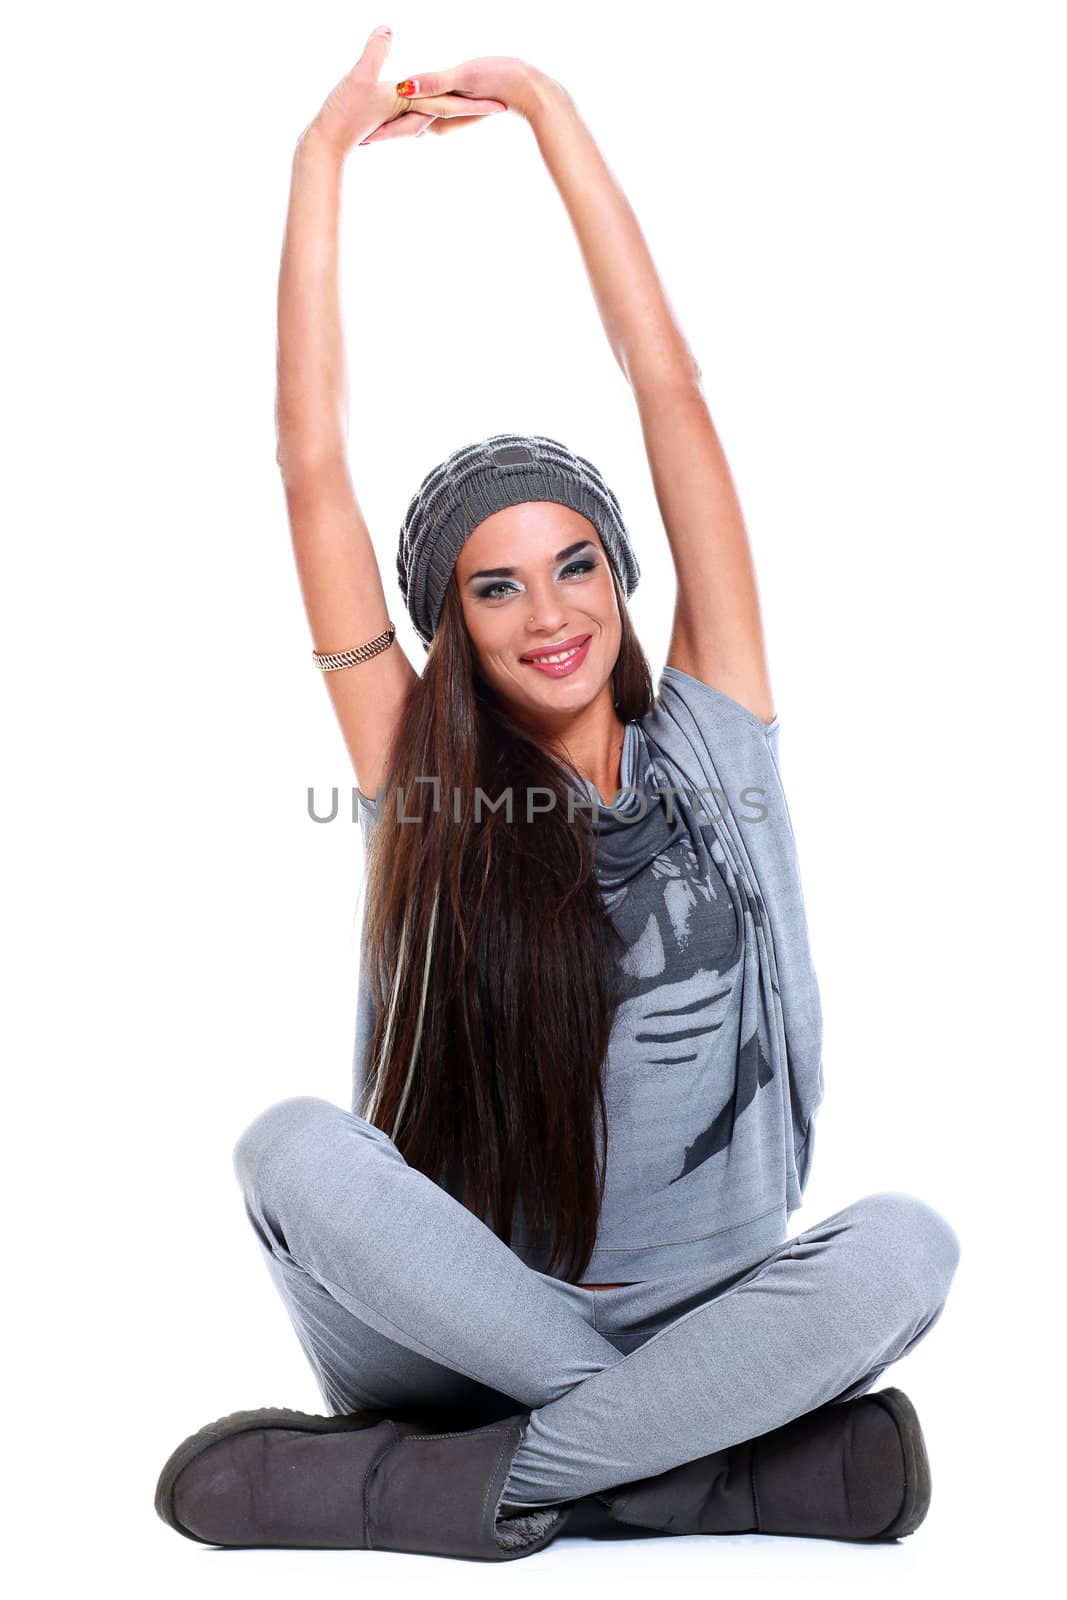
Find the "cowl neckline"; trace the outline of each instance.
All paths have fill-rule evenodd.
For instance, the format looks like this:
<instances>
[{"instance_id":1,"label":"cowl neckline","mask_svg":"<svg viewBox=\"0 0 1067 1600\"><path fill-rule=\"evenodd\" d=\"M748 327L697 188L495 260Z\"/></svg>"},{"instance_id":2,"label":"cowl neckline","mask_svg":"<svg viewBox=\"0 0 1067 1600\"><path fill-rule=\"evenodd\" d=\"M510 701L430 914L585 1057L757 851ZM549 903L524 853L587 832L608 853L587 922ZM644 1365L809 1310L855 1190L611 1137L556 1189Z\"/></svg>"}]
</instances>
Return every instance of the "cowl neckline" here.
<instances>
[{"instance_id":1,"label":"cowl neckline","mask_svg":"<svg viewBox=\"0 0 1067 1600\"><path fill-rule=\"evenodd\" d=\"M595 838L596 873L603 890L619 890L635 880L689 831L684 807L675 803L673 818L668 817L665 797L654 791L664 783L640 720L626 723L620 766L620 791L615 804L607 806L593 783L565 767L568 777L578 794L590 802L589 819Z\"/></svg>"},{"instance_id":2,"label":"cowl neckline","mask_svg":"<svg viewBox=\"0 0 1067 1600\"><path fill-rule=\"evenodd\" d=\"M612 805L606 804L592 780L581 777L565 762L564 769L573 787L596 808L589 812L590 820L598 833L610 833L625 825L622 819L640 811L639 776L643 742L638 722L632 721L625 724L620 764L620 792Z\"/></svg>"}]
</instances>

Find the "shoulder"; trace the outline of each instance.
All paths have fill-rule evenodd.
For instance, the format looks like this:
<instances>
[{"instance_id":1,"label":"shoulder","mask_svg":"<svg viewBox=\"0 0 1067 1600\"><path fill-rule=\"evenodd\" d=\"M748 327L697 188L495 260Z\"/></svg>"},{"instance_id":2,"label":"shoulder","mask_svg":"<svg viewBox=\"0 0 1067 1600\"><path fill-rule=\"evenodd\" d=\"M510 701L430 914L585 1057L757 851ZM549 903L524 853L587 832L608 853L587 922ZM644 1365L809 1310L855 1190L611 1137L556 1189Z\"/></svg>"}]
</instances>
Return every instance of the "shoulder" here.
<instances>
[{"instance_id":1,"label":"shoulder","mask_svg":"<svg viewBox=\"0 0 1067 1600\"><path fill-rule=\"evenodd\" d=\"M651 749L666 757L685 781L699 788L710 785L726 792L733 806L744 794L762 796L761 804L773 802L784 806L778 748L779 720L776 715L769 724L732 697L680 669L666 665L663 669L653 707L641 723Z\"/></svg>"},{"instance_id":2,"label":"shoulder","mask_svg":"<svg viewBox=\"0 0 1067 1600\"><path fill-rule=\"evenodd\" d=\"M662 669L657 700L669 716L682 706L691 714L710 720L715 725L744 727L755 731L764 737L779 730L779 718L776 714L768 723L731 696L676 666L667 665Z\"/></svg>"},{"instance_id":3,"label":"shoulder","mask_svg":"<svg viewBox=\"0 0 1067 1600\"><path fill-rule=\"evenodd\" d=\"M752 711L730 696L677 667L664 666L653 707L641 723L653 741L667 747L668 753L680 755L687 747L708 752L714 758L728 759L733 752L760 761L768 757L777 763L777 748L780 725L778 715L767 724Z\"/></svg>"}]
</instances>

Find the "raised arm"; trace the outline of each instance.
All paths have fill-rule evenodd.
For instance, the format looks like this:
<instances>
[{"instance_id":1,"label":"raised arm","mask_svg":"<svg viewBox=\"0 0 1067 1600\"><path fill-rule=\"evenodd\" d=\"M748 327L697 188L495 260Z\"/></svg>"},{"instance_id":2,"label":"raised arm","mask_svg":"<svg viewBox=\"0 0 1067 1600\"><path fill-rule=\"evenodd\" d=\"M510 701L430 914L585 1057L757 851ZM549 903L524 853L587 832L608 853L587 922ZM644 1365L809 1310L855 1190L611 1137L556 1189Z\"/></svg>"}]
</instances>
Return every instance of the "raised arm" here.
<instances>
[{"instance_id":1,"label":"raised arm","mask_svg":"<svg viewBox=\"0 0 1067 1600\"><path fill-rule=\"evenodd\" d=\"M677 324L634 213L563 84L514 57L481 57L442 72L420 74L415 82L416 106L426 97L450 91L499 97L529 121L547 167L570 216L609 344L635 395L652 479L675 567L676 601L668 663L727 693L769 724L774 715L753 559L737 495L702 389L700 369Z\"/></svg>"},{"instance_id":2,"label":"raised arm","mask_svg":"<svg viewBox=\"0 0 1067 1600\"><path fill-rule=\"evenodd\" d=\"M545 78L530 119L541 153L570 216L609 344L635 395L654 489L673 558L677 585L673 625L667 661L736 699L768 724L774 716L754 563L739 501L702 389L700 368L679 327L635 215L568 93L558 82Z\"/></svg>"},{"instance_id":3,"label":"raised arm","mask_svg":"<svg viewBox=\"0 0 1067 1600\"><path fill-rule=\"evenodd\" d=\"M276 411L277 459L283 480L294 553L315 651L340 652L371 640L388 629L390 617L375 551L351 481L347 456L348 384L338 285L338 238L344 156L319 137L313 126L302 136L293 159L289 204L279 278ZM356 665L323 673L360 788L373 798L387 771L390 741L417 673L395 637L389 648ZM306 670L314 670L309 654Z\"/></svg>"},{"instance_id":4,"label":"raised arm","mask_svg":"<svg viewBox=\"0 0 1067 1600\"><path fill-rule=\"evenodd\" d=\"M387 32L374 30L359 61L336 86L300 138L294 157L278 287L277 387L276 396L277 460L282 476L297 568L315 651L340 654L387 632L390 616L376 556L352 483L347 454L348 378L339 289L339 233L345 157L352 148L374 136L403 136L470 125L506 107L496 101L442 96L410 113L390 82L377 82L391 43ZM417 673L395 637L388 648L361 662L323 674L361 790L373 798L388 771L392 738ZM366 151L356 161L374 158ZM309 652L306 670L314 671Z\"/></svg>"}]
</instances>

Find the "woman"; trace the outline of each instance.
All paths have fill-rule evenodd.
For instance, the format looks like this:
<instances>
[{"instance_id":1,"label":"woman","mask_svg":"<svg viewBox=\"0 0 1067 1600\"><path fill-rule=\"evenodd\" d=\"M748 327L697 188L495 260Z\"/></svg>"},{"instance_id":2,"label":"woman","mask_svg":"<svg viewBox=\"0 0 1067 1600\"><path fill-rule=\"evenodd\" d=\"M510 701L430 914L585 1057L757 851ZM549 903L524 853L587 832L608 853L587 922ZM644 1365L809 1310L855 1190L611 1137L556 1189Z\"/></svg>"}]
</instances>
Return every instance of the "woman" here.
<instances>
[{"instance_id":1,"label":"woman","mask_svg":"<svg viewBox=\"0 0 1067 1600\"><path fill-rule=\"evenodd\" d=\"M181 1533L208 1543L382 1548L500 1560L532 1554L561 1533L613 1523L676 1533L758 1531L884 1542L913 1532L930 1503L929 1465L916 1411L900 1389L866 1392L939 1318L959 1256L954 1229L917 1197L874 1193L791 1239L785 1235L811 1169L813 1120L822 1096L821 1023L747 533L691 355L674 321L636 221L564 87L516 58L488 58L395 85L378 84L390 37L380 29L302 137L296 154L279 293L278 452L311 632L358 780L369 867L352 1111L304 1096L269 1106L242 1135L234 1155L249 1218L330 1411L320 1418L286 1410L242 1411L198 1431L173 1452L158 1482L156 1509ZM634 394L679 584L669 655L656 694L626 606L640 574L617 499L593 463L549 435L498 434L458 449L427 475L408 506L396 562L401 591L428 658L420 676L397 645L371 543L348 480L336 244L342 164L352 145L464 126L508 108L528 121L576 230L606 333Z\"/></svg>"}]
</instances>

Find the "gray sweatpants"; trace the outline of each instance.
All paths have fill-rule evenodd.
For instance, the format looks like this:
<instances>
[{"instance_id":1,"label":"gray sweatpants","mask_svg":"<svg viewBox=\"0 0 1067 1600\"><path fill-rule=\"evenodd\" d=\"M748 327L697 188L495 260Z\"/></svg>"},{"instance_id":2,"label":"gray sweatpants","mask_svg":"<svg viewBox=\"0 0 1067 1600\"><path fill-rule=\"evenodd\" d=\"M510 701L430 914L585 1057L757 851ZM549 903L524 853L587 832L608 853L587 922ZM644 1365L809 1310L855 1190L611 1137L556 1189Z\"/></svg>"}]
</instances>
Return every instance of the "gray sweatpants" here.
<instances>
[{"instance_id":1,"label":"gray sweatpants","mask_svg":"<svg viewBox=\"0 0 1067 1600\"><path fill-rule=\"evenodd\" d=\"M502 1508L519 1511L577 1498L660 1472L770 1430L822 1404L854 1398L923 1337L940 1315L961 1253L957 1234L935 1208L904 1192L869 1194L757 1259L734 1259L725 1271L687 1273L606 1290L586 1289L536 1271L450 1194L408 1164L385 1132L327 1100L304 1096L281 1100L257 1116L238 1140L233 1158L249 1218L331 1415L366 1408L462 1408L473 1427L527 1409L531 1416L505 1486Z\"/></svg>"}]
</instances>

